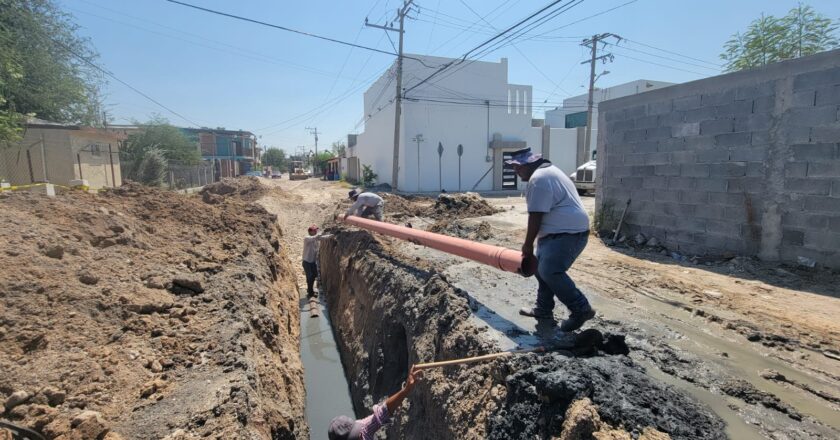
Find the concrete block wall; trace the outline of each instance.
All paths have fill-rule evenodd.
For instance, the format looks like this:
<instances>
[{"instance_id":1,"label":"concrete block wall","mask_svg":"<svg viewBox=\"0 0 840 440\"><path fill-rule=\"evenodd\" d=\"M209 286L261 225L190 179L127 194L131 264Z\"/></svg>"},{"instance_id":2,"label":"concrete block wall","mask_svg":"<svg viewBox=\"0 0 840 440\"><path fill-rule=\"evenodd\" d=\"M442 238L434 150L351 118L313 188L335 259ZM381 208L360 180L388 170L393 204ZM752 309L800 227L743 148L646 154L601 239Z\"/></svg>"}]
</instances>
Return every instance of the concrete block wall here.
<instances>
[{"instance_id":1,"label":"concrete block wall","mask_svg":"<svg viewBox=\"0 0 840 440\"><path fill-rule=\"evenodd\" d=\"M840 49L748 71L727 74L605 102L600 104L597 207L612 206L620 210L629 198L633 199L625 222L627 232L657 237L666 247L687 255L728 254L756 255L763 259L796 262L801 255L829 267L840 268Z\"/></svg>"}]
</instances>

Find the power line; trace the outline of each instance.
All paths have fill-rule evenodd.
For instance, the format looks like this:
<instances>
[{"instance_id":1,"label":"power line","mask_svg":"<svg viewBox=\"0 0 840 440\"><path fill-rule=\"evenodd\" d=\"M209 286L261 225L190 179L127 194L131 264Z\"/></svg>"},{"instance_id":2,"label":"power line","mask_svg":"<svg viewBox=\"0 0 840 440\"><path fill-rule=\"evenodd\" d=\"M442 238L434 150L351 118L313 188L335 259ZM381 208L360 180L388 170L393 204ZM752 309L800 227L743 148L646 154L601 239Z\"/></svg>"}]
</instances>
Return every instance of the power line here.
<instances>
[{"instance_id":1,"label":"power line","mask_svg":"<svg viewBox=\"0 0 840 440\"><path fill-rule=\"evenodd\" d=\"M499 33L495 36L485 41L467 52L460 58L446 63L437 70L418 83L409 88L403 93L404 95L420 86L429 80L457 62L459 64L464 62L470 54L476 51L498 39L512 30L516 28L559 3L560 3L564 0L555 0L550 3L536 12L523 19Z\"/></svg>"},{"instance_id":2,"label":"power line","mask_svg":"<svg viewBox=\"0 0 840 440\"><path fill-rule=\"evenodd\" d=\"M611 44L616 47L638 53L650 56L679 63L702 68L717 71L715 72L720 72L720 67L716 68L694 63L656 54L636 49L631 48L626 46L620 46L616 44L608 43L604 44Z\"/></svg>"},{"instance_id":3,"label":"power line","mask_svg":"<svg viewBox=\"0 0 840 440\"><path fill-rule=\"evenodd\" d=\"M705 77L710 75L708 74L694 71L672 66L651 61L633 57L629 55L620 53L618 55L622 56L622 57L645 63L658 66L681 71L694 74Z\"/></svg>"},{"instance_id":4,"label":"power line","mask_svg":"<svg viewBox=\"0 0 840 440\"><path fill-rule=\"evenodd\" d=\"M538 37L546 36L552 32L569 27L582 22L599 16L629 5L640 0L631 0L627 2L586 17L580 19L556 28L550 30L544 33L536 35L527 39L529 40Z\"/></svg>"},{"instance_id":5,"label":"power line","mask_svg":"<svg viewBox=\"0 0 840 440\"><path fill-rule=\"evenodd\" d=\"M700 62L712 65L719 69L723 66L717 63L704 60L685 55L680 53L665 49L660 48L634 40L625 39L625 41L636 44L667 53Z\"/></svg>"}]
</instances>

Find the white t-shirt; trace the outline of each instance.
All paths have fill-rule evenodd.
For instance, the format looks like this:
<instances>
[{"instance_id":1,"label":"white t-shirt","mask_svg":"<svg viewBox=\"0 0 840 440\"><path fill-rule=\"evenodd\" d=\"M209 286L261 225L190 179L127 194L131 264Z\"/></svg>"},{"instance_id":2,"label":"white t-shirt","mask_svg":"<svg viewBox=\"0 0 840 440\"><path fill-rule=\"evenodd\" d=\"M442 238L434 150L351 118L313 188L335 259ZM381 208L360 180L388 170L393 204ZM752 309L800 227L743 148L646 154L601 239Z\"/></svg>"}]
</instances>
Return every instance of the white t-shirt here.
<instances>
[{"instance_id":1,"label":"white t-shirt","mask_svg":"<svg viewBox=\"0 0 840 440\"><path fill-rule=\"evenodd\" d=\"M368 192L365 192L358 195L357 199L353 205L348 209L347 213L352 215L360 212L363 207L374 207L380 204L384 204L384 200L376 194Z\"/></svg>"},{"instance_id":2,"label":"white t-shirt","mask_svg":"<svg viewBox=\"0 0 840 440\"><path fill-rule=\"evenodd\" d=\"M319 248L319 239L322 237L315 235L317 236L308 236L304 238L304 244L303 249L302 258L304 262L315 263L316 261Z\"/></svg>"},{"instance_id":3,"label":"white t-shirt","mask_svg":"<svg viewBox=\"0 0 840 440\"><path fill-rule=\"evenodd\" d=\"M589 227L589 220L573 182L558 168L550 164L546 164L537 169L532 175L527 185L526 194L528 212L539 212L544 213L538 237L559 233L577 233L587 231Z\"/></svg>"}]
</instances>

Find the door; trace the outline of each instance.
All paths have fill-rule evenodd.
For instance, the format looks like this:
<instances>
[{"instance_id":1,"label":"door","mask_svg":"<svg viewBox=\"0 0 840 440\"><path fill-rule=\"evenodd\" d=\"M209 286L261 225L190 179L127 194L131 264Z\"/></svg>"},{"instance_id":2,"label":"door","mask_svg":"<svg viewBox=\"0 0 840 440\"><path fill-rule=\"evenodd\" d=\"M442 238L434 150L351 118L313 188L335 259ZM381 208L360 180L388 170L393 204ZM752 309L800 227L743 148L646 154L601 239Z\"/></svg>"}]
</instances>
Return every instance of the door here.
<instances>
[{"instance_id":1,"label":"door","mask_svg":"<svg viewBox=\"0 0 840 440\"><path fill-rule=\"evenodd\" d=\"M507 164L506 161L511 159L512 155L512 152L503 152L502 155L503 162L502 179L502 190L516 190L518 187L518 177L514 170L512 165Z\"/></svg>"}]
</instances>

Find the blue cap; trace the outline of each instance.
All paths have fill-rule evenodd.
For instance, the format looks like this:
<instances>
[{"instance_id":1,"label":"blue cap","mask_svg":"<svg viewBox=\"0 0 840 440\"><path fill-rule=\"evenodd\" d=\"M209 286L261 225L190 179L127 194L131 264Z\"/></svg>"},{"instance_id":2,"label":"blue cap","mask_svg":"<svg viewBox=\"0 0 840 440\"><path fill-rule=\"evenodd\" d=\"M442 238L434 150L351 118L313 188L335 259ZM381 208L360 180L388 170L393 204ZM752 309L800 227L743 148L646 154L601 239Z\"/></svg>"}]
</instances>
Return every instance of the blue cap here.
<instances>
[{"instance_id":1,"label":"blue cap","mask_svg":"<svg viewBox=\"0 0 840 440\"><path fill-rule=\"evenodd\" d=\"M523 165L532 163L537 161L542 158L541 154L534 154L530 148L525 148L512 153L512 157L504 162L510 165Z\"/></svg>"},{"instance_id":2,"label":"blue cap","mask_svg":"<svg viewBox=\"0 0 840 440\"><path fill-rule=\"evenodd\" d=\"M343 415L334 418L330 423L328 434L329 440L359 440L361 437L361 430L355 420Z\"/></svg>"}]
</instances>

